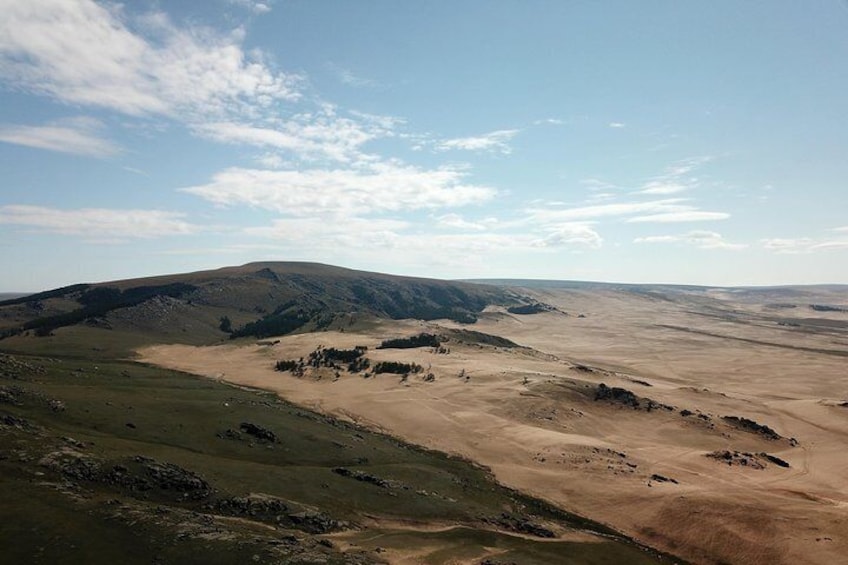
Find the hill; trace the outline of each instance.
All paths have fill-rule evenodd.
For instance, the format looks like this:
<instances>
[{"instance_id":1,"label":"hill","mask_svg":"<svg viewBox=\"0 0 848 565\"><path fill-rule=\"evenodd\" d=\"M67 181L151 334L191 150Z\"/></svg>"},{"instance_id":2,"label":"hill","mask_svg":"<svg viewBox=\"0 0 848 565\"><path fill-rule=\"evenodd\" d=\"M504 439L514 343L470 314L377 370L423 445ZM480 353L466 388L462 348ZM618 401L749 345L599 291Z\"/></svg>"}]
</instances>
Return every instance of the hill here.
<instances>
[{"instance_id":1,"label":"hill","mask_svg":"<svg viewBox=\"0 0 848 565\"><path fill-rule=\"evenodd\" d=\"M372 273L313 263L267 262L200 272L89 284L77 284L0 302L0 336L6 338L97 333L106 341L134 342L155 340L194 343L211 343L229 337L266 337L300 331L350 328L377 318L449 319L461 323L472 323L488 304L507 302L509 296L500 287Z\"/></svg>"}]
</instances>

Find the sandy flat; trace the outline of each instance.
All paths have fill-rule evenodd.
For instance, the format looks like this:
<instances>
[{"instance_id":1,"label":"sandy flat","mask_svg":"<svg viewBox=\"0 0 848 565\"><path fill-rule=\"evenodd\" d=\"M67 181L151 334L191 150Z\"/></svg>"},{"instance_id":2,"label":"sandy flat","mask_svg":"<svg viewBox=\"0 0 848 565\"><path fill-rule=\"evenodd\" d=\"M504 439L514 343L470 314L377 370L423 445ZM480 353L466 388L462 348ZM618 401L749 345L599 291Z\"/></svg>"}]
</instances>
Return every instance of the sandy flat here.
<instances>
[{"instance_id":1,"label":"sandy flat","mask_svg":"<svg viewBox=\"0 0 848 565\"><path fill-rule=\"evenodd\" d=\"M536 296L566 312L516 316L494 308L469 329L507 337L525 348L501 348L449 341L450 354L437 354L426 348L410 350L375 350L382 339L459 326L450 322L389 321L365 333L327 332L282 337L277 345L153 346L140 351L142 360L208 377L275 391L292 401L372 426L418 444L465 456L491 468L501 482L547 499L563 507L608 524L648 544L700 563L840 563L848 553L848 409L840 404L848 398L848 357L832 353L847 348L841 335L796 333L757 318L757 305L739 304L733 316L718 315L694 302L662 300L614 291L549 291ZM303 357L320 345L342 348L367 344L371 361L392 360L419 363L436 374L435 382L384 374L370 378L344 373L337 379L326 368L299 377L273 370L273 361ZM593 399L596 386L603 382L674 408L648 411ZM763 469L727 464L705 455L717 450L770 454L790 463L789 469L770 463ZM744 417L769 426L784 438L773 441L724 423L722 416ZM674 479L678 484L651 479L654 474Z\"/></svg>"}]
</instances>

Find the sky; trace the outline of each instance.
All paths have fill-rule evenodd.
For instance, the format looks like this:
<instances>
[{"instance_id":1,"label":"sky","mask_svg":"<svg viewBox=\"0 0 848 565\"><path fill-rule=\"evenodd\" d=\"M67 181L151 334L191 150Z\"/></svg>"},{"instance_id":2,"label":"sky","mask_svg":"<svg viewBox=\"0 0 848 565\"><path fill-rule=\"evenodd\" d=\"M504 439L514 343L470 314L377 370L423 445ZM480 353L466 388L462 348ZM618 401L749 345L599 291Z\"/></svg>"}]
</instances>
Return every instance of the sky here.
<instances>
[{"instance_id":1,"label":"sky","mask_svg":"<svg viewBox=\"0 0 848 565\"><path fill-rule=\"evenodd\" d=\"M838 0L597 1L483 0L400 2L389 0L133 0L122 3L86 0L0 0L0 291L36 291L63 285L201 270L256 261L314 261L365 270L440 278L529 278L718 285L848 283L848 3Z\"/></svg>"}]
</instances>

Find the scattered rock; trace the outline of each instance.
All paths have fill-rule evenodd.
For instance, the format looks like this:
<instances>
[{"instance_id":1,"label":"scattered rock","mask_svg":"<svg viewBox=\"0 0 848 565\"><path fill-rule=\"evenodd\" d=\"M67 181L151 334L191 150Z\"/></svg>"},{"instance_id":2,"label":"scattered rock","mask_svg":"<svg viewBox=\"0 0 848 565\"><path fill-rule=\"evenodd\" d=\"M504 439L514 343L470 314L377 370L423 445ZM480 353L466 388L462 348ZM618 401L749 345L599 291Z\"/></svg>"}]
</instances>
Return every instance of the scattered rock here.
<instances>
[{"instance_id":1,"label":"scattered rock","mask_svg":"<svg viewBox=\"0 0 848 565\"><path fill-rule=\"evenodd\" d=\"M594 398L595 401L603 400L609 402L631 407L636 410L643 409L649 412L658 409L670 411L674 410L674 407L660 403L649 398L640 398L632 392L626 389L618 387L610 387L603 383L597 386Z\"/></svg>"},{"instance_id":2,"label":"scattered rock","mask_svg":"<svg viewBox=\"0 0 848 565\"><path fill-rule=\"evenodd\" d=\"M255 518L264 519L268 520L277 518L281 515L289 511L289 507L285 502L278 498L268 495L253 494L243 497L238 497L228 498L217 501L214 507L217 511L231 515L249 516Z\"/></svg>"},{"instance_id":3,"label":"scattered rock","mask_svg":"<svg viewBox=\"0 0 848 565\"><path fill-rule=\"evenodd\" d=\"M384 488L396 488L404 486L396 481L387 480L358 470L353 470L343 467L337 467L332 470L335 474L354 479L358 481L369 483Z\"/></svg>"},{"instance_id":4,"label":"scattered rock","mask_svg":"<svg viewBox=\"0 0 848 565\"><path fill-rule=\"evenodd\" d=\"M624 405L631 406L637 410L640 406L639 398L629 390L617 387L608 387L606 384L602 383L598 385L594 398L595 401L604 400Z\"/></svg>"},{"instance_id":5,"label":"scattered rock","mask_svg":"<svg viewBox=\"0 0 848 565\"><path fill-rule=\"evenodd\" d=\"M705 454L707 457L715 459L725 463L729 466L740 466L759 470L766 469L768 462L785 468L791 467L789 463L773 455L763 452L758 453L744 452L725 450L720 450Z\"/></svg>"},{"instance_id":6,"label":"scattered rock","mask_svg":"<svg viewBox=\"0 0 848 565\"><path fill-rule=\"evenodd\" d=\"M789 468L790 464L786 461L775 456L763 452L758 455L762 456L772 463L784 468Z\"/></svg>"},{"instance_id":7,"label":"scattered rock","mask_svg":"<svg viewBox=\"0 0 848 565\"><path fill-rule=\"evenodd\" d=\"M555 535L553 531L545 527L530 521L529 519L504 512L499 517L483 519L484 521L511 531L522 533L544 538L554 538Z\"/></svg>"},{"instance_id":8,"label":"scattered rock","mask_svg":"<svg viewBox=\"0 0 848 565\"><path fill-rule=\"evenodd\" d=\"M287 517L295 526L309 533L318 534L328 533L333 531L337 531L349 527L346 523L335 520L328 515L320 512L308 511L289 514Z\"/></svg>"},{"instance_id":9,"label":"scattered rock","mask_svg":"<svg viewBox=\"0 0 848 565\"><path fill-rule=\"evenodd\" d=\"M651 481L662 482L669 482L675 484L679 484L677 480L658 474L652 474L650 478Z\"/></svg>"},{"instance_id":10,"label":"scattered rock","mask_svg":"<svg viewBox=\"0 0 848 565\"><path fill-rule=\"evenodd\" d=\"M146 473L160 489L183 493L185 498L198 499L211 495L212 489L208 482L194 472L189 471L171 463L160 462L148 457L136 456L134 461L143 465Z\"/></svg>"},{"instance_id":11,"label":"scattered rock","mask_svg":"<svg viewBox=\"0 0 848 565\"><path fill-rule=\"evenodd\" d=\"M269 430L255 424L247 422L241 422L240 427L241 431L262 441L267 441L273 443L277 443L278 439L275 433Z\"/></svg>"},{"instance_id":12,"label":"scattered rock","mask_svg":"<svg viewBox=\"0 0 848 565\"><path fill-rule=\"evenodd\" d=\"M747 418L734 416L724 416L723 420L737 428L754 433L756 433L770 440L778 440L783 438L777 432L768 426L759 424L756 422Z\"/></svg>"}]
</instances>

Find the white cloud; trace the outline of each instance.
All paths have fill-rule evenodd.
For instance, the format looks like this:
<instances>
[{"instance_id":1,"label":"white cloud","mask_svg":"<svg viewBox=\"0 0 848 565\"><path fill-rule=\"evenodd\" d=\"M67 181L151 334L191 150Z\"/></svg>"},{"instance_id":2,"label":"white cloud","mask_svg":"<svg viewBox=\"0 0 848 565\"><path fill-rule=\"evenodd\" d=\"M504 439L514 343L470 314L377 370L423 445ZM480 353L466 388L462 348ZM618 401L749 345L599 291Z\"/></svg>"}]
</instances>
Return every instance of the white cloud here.
<instances>
[{"instance_id":1,"label":"white cloud","mask_svg":"<svg viewBox=\"0 0 848 565\"><path fill-rule=\"evenodd\" d=\"M446 167L428 170L393 162L372 163L364 170L337 169L329 170L320 169L275 171L238 168L230 168L216 174L208 184L181 189L218 205L245 205L297 216L307 216L319 214L337 214L352 215L377 211L393 211L453 207L484 202L494 197L496 191L490 187L463 183L466 173L458 169Z\"/></svg>"},{"instance_id":2,"label":"white cloud","mask_svg":"<svg viewBox=\"0 0 848 565\"><path fill-rule=\"evenodd\" d=\"M563 125L567 122L564 120L556 118L547 118L545 119L535 120L532 125Z\"/></svg>"},{"instance_id":3,"label":"white cloud","mask_svg":"<svg viewBox=\"0 0 848 565\"><path fill-rule=\"evenodd\" d=\"M185 214L158 210L133 210L87 208L83 209L67 210L25 205L0 206L0 224L6 224L30 227L43 232L84 237L88 239L106 240L116 238L152 238L166 236L191 234L200 231L200 227L184 221Z\"/></svg>"},{"instance_id":4,"label":"white cloud","mask_svg":"<svg viewBox=\"0 0 848 565\"><path fill-rule=\"evenodd\" d=\"M627 216L642 213L659 213L683 211L692 207L681 204L684 199L665 199L645 202L612 203L572 208L558 209L552 207L531 209L530 213L533 219L546 222L560 221L585 220L606 217Z\"/></svg>"},{"instance_id":5,"label":"white cloud","mask_svg":"<svg viewBox=\"0 0 848 565\"><path fill-rule=\"evenodd\" d=\"M591 248L596 249L602 246L603 240L599 233L592 228L588 223L574 222L576 223L566 223L547 227L548 233L543 237L532 242L533 245L539 247L566 247Z\"/></svg>"},{"instance_id":6,"label":"white cloud","mask_svg":"<svg viewBox=\"0 0 848 565\"><path fill-rule=\"evenodd\" d=\"M626 124L622 122L609 122L608 127L616 129L626 128Z\"/></svg>"},{"instance_id":7,"label":"white cloud","mask_svg":"<svg viewBox=\"0 0 848 565\"><path fill-rule=\"evenodd\" d=\"M356 114L354 119L337 116L333 107L325 107L318 113L299 114L286 121L259 126L233 122L212 122L197 124L192 127L193 132L198 136L224 143L243 144L288 152L300 159L309 160L325 159L344 163L373 160L375 158L362 153L362 146L371 140L394 135L393 129L399 121L391 117Z\"/></svg>"},{"instance_id":8,"label":"white cloud","mask_svg":"<svg viewBox=\"0 0 848 565\"><path fill-rule=\"evenodd\" d=\"M810 253L822 251L848 249L848 239L841 238L837 239L790 238L773 238L771 239L762 239L760 242L763 247L777 253L787 254Z\"/></svg>"},{"instance_id":9,"label":"white cloud","mask_svg":"<svg viewBox=\"0 0 848 565\"><path fill-rule=\"evenodd\" d=\"M330 63L329 67L336 75L341 83L350 86L358 88L372 88L380 86L379 82L372 79L361 76L346 68Z\"/></svg>"},{"instance_id":10,"label":"white cloud","mask_svg":"<svg viewBox=\"0 0 848 565\"><path fill-rule=\"evenodd\" d=\"M655 195L671 195L694 189L698 186L698 179L689 175L713 158L706 156L702 156L682 160L672 164L664 169L662 173L646 181L637 192L638 194Z\"/></svg>"},{"instance_id":11,"label":"white cloud","mask_svg":"<svg viewBox=\"0 0 848 565\"><path fill-rule=\"evenodd\" d=\"M491 219L483 222L471 222L466 220L459 215L454 213L448 213L437 218L437 226L441 228L452 228L465 230L482 231L488 229L486 224L496 223L496 220Z\"/></svg>"},{"instance_id":12,"label":"white cloud","mask_svg":"<svg viewBox=\"0 0 848 565\"><path fill-rule=\"evenodd\" d=\"M243 30L224 36L206 28L174 25L164 13L156 12L132 19L121 5L99 4L91 0L29 0L25 2L3 0L0 6L0 78L17 89L49 96L64 103L104 108L131 115L164 115L185 119L192 116L249 114L257 108L270 107L280 100L296 100L300 95L297 89L298 77L274 72L264 62L261 52L242 50Z\"/></svg>"},{"instance_id":13,"label":"white cloud","mask_svg":"<svg viewBox=\"0 0 848 565\"><path fill-rule=\"evenodd\" d=\"M545 208L537 208L529 210L531 220L544 223L564 221L575 221L614 217L628 217L625 222L681 222L715 220L728 219L729 214L722 212L712 212L702 211L691 205L685 204L686 200L679 198L673 198L641 202L625 202L601 204L571 208L558 209L552 206Z\"/></svg>"},{"instance_id":14,"label":"white cloud","mask_svg":"<svg viewBox=\"0 0 848 565\"><path fill-rule=\"evenodd\" d=\"M436 144L436 149L440 151L459 150L493 152L498 152L504 154L510 154L512 150L508 143L520 130L515 129L508 130L499 130L478 136L450 139L441 141Z\"/></svg>"},{"instance_id":15,"label":"white cloud","mask_svg":"<svg viewBox=\"0 0 848 565\"><path fill-rule=\"evenodd\" d=\"M586 178L579 180L580 184L586 187L592 191L605 191L617 188L615 184L599 179L595 178Z\"/></svg>"},{"instance_id":16,"label":"white cloud","mask_svg":"<svg viewBox=\"0 0 848 565\"><path fill-rule=\"evenodd\" d=\"M835 229L832 231L841 232L848 232L848 226L844 226L846 227L833 228Z\"/></svg>"},{"instance_id":17,"label":"white cloud","mask_svg":"<svg viewBox=\"0 0 848 565\"><path fill-rule=\"evenodd\" d=\"M691 231L687 233L678 235L653 236L641 237L634 239L634 243L683 243L692 245L702 249L717 249L736 250L746 248L746 244L736 244L726 241L721 234L710 231Z\"/></svg>"},{"instance_id":18,"label":"white cloud","mask_svg":"<svg viewBox=\"0 0 848 565\"><path fill-rule=\"evenodd\" d=\"M691 222L723 220L729 218L730 214L723 212L716 212L702 211L692 208L687 210L683 210L633 217L627 220L628 223L648 222L663 223Z\"/></svg>"},{"instance_id":19,"label":"white cloud","mask_svg":"<svg viewBox=\"0 0 848 565\"><path fill-rule=\"evenodd\" d=\"M673 181L665 181L656 180L645 183L640 191L641 194L658 195L667 195L679 193L688 190L692 186Z\"/></svg>"},{"instance_id":20,"label":"white cloud","mask_svg":"<svg viewBox=\"0 0 848 565\"><path fill-rule=\"evenodd\" d=\"M93 157L108 157L119 152L120 148L117 144L97 135L101 125L96 121L85 118L75 118L39 126L25 125L0 125L0 141L13 144L53 151Z\"/></svg>"},{"instance_id":21,"label":"white cloud","mask_svg":"<svg viewBox=\"0 0 848 565\"><path fill-rule=\"evenodd\" d=\"M229 3L236 5L248 10L253 13L258 15L265 14L271 11L271 1L241 0L229 0Z\"/></svg>"}]
</instances>

